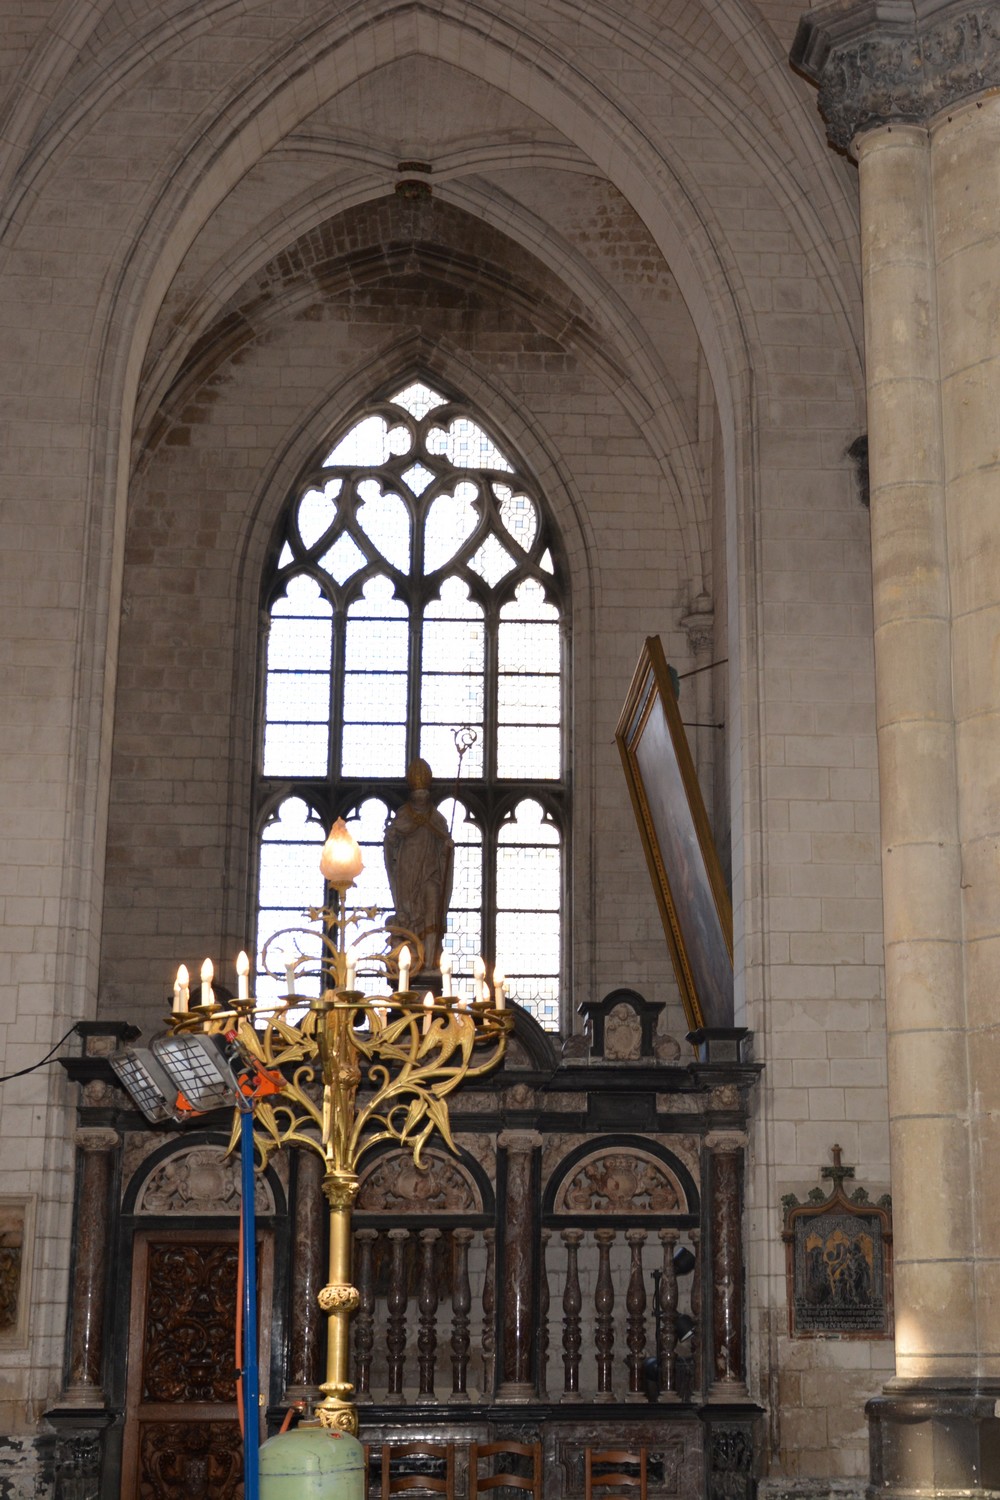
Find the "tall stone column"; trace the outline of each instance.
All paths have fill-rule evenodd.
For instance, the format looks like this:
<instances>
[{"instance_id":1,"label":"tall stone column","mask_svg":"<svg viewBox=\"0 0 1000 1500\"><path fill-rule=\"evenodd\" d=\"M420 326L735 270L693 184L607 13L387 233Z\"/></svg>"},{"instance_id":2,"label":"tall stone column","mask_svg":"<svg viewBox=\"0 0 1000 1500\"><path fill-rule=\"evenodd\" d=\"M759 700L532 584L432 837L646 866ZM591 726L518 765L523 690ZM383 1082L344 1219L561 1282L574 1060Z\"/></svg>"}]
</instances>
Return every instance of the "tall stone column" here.
<instances>
[{"instance_id":1,"label":"tall stone column","mask_svg":"<svg viewBox=\"0 0 1000 1500\"><path fill-rule=\"evenodd\" d=\"M498 1401L529 1401L537 1395L536 1320L535 1294L539 1223L538 1216L539 1198L534 1174L542 1139L537 1132L528 1130L506 1130L498 1136L504 1170L498 1175L503 1184L500 1275L498 1300L499 1372L497 1395Z\"/></svg>"},{"instance_id":2,"label":"tall stone column","mask_svg":"<svg viewBox=\"0 0 1000 1500\"><path fill-rule=\"evenodd\" d=\"M853 153L859 165L867 366L878 737L882 826L897 1343L897 1374L871 1408L873 1485L916 1495L947 1488L993 1489L1000 1483L1000 1228L1000 1188L994 1166L1000 1105L1000 1032L995 1021L1000 983L1000 756L1000 486L1000 94L1000 6L937 1L911 6L876 0L854 6L824 4L801 21L791 61L817 83L831 142Z\"/></svg>"},{"instance_id":3,"label":"tall stone column","mask_svg":"<svg viewBox=\"0 0 1000 1500\"><path fill-rule=\"evenodd\" d=\"M67 1381L59 1403L59 1408L103 1409L107 1403L102 1383L105 1304L108 1273L108 1231L113 1219L111 1195L114 1183L114 1157L120 1141L117 1131L109 1128L83 1128L76 1131L75 1141L78 1153L77 1196L74 1219L75 1255L71 1308Z\"/></svg>"},{"instance_id":4,"label":"tall stone column","mask_svg":"<svg viewBox=\"0 0 1000 1500\"><path fill-rule=\"evenodd\" d=\"M709 1154L709 1181L711 1229L711 1382L709 1386L709 1400L731 1402L746 1399L744 1319L744 1273L742 1223L743 1154L748 1139L742 1132L709 1132L705 1141Z\"/></svg>"},{"instance_id":5,"label":"tall stone column","mask_svg":"<svg viewBox=\"0 0 1000 1500\"><path fill-rule=\"evenodd\" d=\"M326 1203L322 1192L323 1162L312 1150L295 1152L295 1185L293 1219L293 1250L290 1269L290 1331L288 1351L288 1383L284 1396L285 1405L305 1400L315 1404L322 1398L319 1383L322 1377L321 1356L325 1320L319 1306L318 1295L326 1280Z\"/></svg>"}]
</instances>

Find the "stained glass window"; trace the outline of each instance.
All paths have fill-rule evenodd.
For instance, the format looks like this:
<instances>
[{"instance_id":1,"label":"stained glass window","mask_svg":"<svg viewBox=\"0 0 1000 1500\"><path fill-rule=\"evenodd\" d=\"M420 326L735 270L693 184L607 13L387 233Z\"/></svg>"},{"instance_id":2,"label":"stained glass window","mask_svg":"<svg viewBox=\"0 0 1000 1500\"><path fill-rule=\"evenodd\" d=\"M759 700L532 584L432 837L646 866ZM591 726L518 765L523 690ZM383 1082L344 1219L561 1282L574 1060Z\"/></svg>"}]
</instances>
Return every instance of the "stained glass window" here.
<instances>
[{"instance_id":1,"label":"stained glass window","mask_svg":"<svg viewBox=\"0 0 1000 1500\"><path fill-rule=\"evenodd\" d=\"M263 600L268 620L260 794L259 927L261 940L297 910L322 902L322 882L314 865L323 831L343 815L362 846L366 868L352 899L387 913L391 902L380 847L386 823L407 798L406 767L419 754L433 767L434 795L455 842L453 890L446 933L458 993L470 994L476 955L506 971L510 994L548 1029L558 1030L565 936L561 922L568 801L564 764L564 595L557 541L534 481L479 414L420 380L414 380L360 412L302 481L289 503ZM456 736L472 742L460 761Z\"/></svg>"}]
</instances>

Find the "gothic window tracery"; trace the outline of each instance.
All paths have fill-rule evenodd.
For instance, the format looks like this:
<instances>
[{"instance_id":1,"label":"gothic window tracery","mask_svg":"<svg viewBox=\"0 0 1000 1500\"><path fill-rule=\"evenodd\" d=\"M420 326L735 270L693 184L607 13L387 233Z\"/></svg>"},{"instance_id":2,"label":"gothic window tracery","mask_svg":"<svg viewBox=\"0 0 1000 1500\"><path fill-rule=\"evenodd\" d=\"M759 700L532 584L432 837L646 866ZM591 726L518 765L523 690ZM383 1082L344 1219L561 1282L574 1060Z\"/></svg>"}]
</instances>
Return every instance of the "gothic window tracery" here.
<instances>
[{"instance_id":1,"label":"gothic window tracery","mask_svg":"<svg viewBox=\"0 0 1000 1500\"><path fill-rule=\"evenodd\" d=\"M511 995L549 1029L558 1029L564 935L561 922L568 794L565 770L565 616L556 541L537 486L467 405L414 380L368 405L300 483L286 511L275 564L266 581L265 705L261 751L258 946L278 928L301 925L300 911L325 899L316 859L327 826L343 815L361 845L366 865L351 902L391 910L381 851L385 824L406 797L405 768L416 755L430 762L435 796L456 840L454 884L446 937L458 993L471 993L474 956L503 964ZM260 973L257 995L282 992L281 982ZM471 742L459 766L456 731Z\"/></svg>"}]
</instances>

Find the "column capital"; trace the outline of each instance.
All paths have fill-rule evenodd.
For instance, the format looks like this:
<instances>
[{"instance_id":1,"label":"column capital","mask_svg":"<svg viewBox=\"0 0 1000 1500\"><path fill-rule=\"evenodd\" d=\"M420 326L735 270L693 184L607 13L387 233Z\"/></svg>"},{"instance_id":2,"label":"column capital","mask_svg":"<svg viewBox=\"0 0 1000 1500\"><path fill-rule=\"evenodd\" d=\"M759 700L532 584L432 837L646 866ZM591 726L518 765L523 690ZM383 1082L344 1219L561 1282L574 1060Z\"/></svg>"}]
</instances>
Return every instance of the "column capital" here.
<instances>
[{"instance_id":1,"label":"column capital","mask_svg":"<svg viewBox=\"0 0 1000 1500\"><path fill-rule=\"evenodd\" d=\"M498 1146L510 1152L516 1153L521 1152L528 1153L544 1144L542 1136L538 1131L527 1129L522 1130L514 1129L502 1130L497 1138Z\"/></svg>"},{"instance_id":2,"label":"column capital","mask_svg":"<svg viewBox=\"0 0 1000 1500\"><path fill-rule=\"evenodd\" d=\"M118 1146L120 1139L118 1132L110 1128L100 1127L86 1127L75 1130L74 1135L74 1143L81 1150L85 1152L105 1152L113 1150Z\"/></svg>"},{"instance_id":3,"label":"column capital","mask_svg":"<svg viewBox=\"0 0 1000 1500\"><path fill-rule=\"evenodd\" d=\"M790 55L790 64L819 86L819 105L831 144L848 151L856 136L888 124L925 124L938 113L1000 85L1000 0L854 0L831 0L801 17Z\"/></svg>"}]
</instances>

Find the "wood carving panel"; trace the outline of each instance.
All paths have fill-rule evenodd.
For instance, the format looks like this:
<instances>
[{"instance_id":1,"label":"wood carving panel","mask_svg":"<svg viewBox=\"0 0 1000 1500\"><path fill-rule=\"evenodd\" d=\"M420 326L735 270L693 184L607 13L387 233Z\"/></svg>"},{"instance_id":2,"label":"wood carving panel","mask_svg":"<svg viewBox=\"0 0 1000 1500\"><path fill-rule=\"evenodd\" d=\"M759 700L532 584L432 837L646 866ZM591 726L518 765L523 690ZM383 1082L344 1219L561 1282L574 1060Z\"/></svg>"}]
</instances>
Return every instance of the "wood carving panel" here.
<instances>
[{"instance_id":1,"label":"wood carving panel","mask_svg":"<svg viewBox=\"0 0 1000 1500\"><path fill-rule=\"evenodd\" d=\"M144 1422L141 1435L138 1500L242 1500L242 1442L238 1423L233 1421Z\"/></svg>"},{"instance_id":2,"label":"wood carving panel","mask_svg":"<svg viewBox=\"0 0 1000 1500\"><path fill-rule=\"evenodd\" d=\"M141 1396L142 1403L229 1402L235 1400L234 1371L237 1247L232 1242L150 1243L149 1250Z\"/></svg>"}]
</instances>

